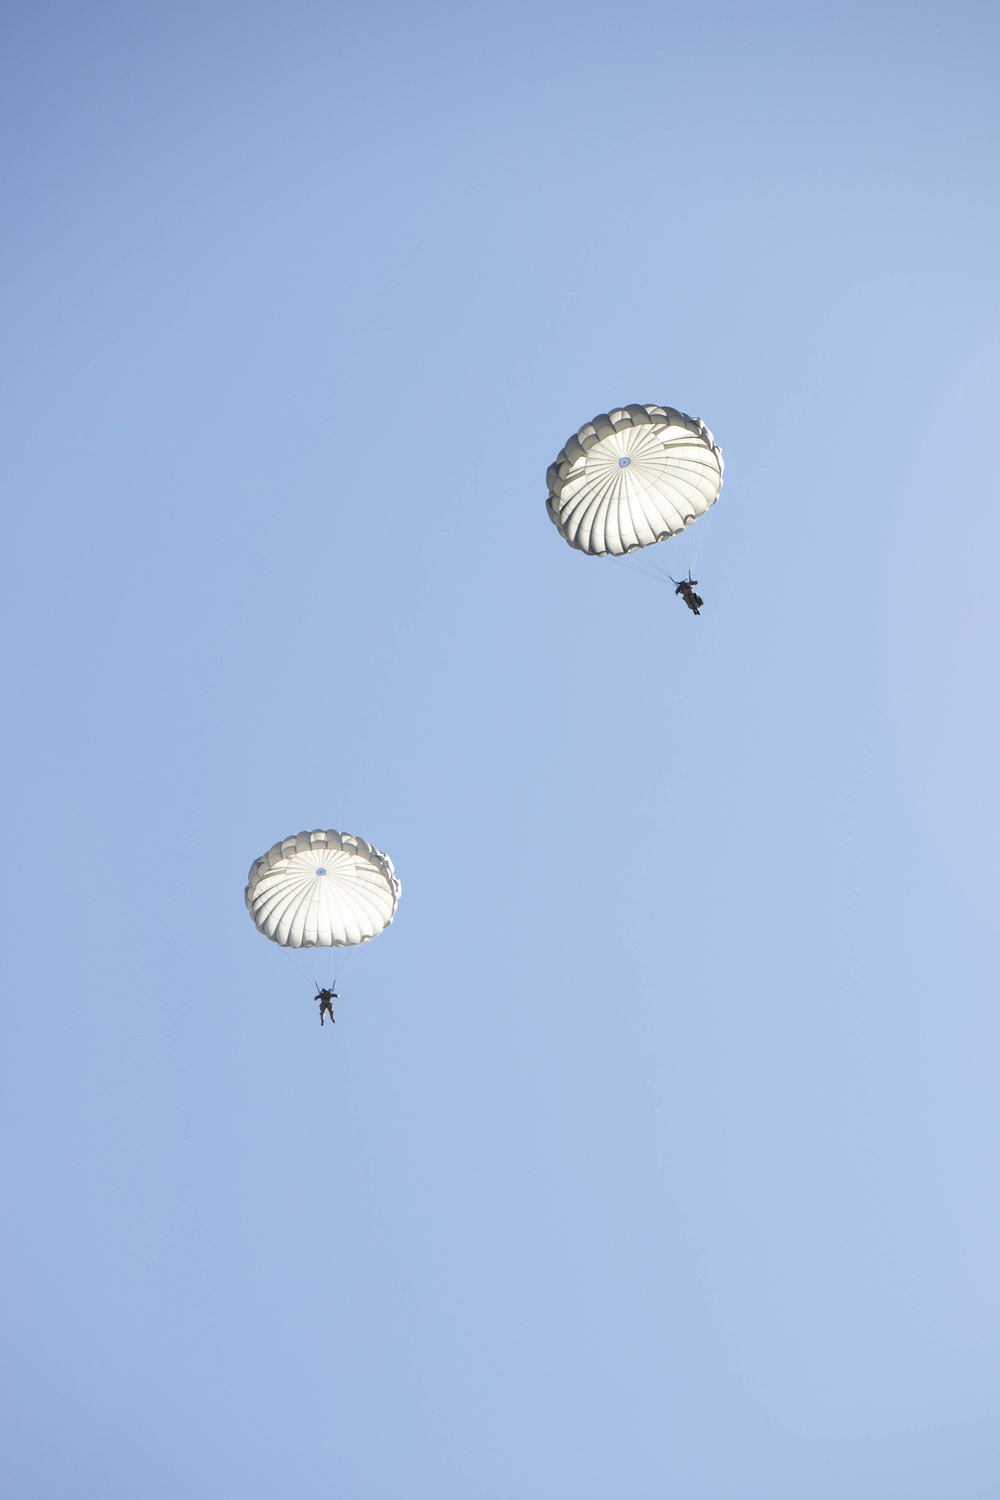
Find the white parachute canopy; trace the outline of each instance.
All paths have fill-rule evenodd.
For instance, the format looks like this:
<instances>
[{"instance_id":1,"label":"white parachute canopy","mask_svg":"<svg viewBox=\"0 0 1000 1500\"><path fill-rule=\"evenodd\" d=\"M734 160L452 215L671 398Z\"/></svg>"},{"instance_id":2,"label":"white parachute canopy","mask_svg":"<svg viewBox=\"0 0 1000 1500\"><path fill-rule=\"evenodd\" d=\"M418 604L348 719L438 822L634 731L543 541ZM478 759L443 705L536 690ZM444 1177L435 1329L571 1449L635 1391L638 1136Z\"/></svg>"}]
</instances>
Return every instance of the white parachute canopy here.
<instances>
[{"instance_id":1,"label":"white parachute canopy","mask_svg":"<svg viewBox=\"0 0 1000 1500\"><path fill-rule=\"evenodd\" d=\"M296 834L278 843L251 865L244 901L259 932L283 947L298 948L355 946L378 936L393 920L401 888L390 859L361 838L330 829Z\"/></svg>"},{"instance_id":2,"label":"white parachute canopy","mask_svg":"<svg viewBox=\"0 0 1000 1500\"><path fill-rule=\"evenodd\" d=\"M716 500L722 485L723 463L721 452L704 423L673 408L653 405L629 405L596 417L569 440L547 473L549 515L568 544L588 554L621 556L675 535L703 515Z\"/></svg>"}]
</instances>

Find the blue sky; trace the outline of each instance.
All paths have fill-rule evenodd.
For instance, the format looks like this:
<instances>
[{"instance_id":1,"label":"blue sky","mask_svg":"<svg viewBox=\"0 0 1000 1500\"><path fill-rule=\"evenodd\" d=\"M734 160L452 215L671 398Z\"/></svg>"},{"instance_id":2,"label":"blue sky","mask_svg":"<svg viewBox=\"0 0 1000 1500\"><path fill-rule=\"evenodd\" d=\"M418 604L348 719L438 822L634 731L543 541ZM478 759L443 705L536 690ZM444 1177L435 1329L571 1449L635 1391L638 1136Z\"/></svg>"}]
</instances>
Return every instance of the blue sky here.
<instances>
[{"instance_id":1,"label":"blue sky","mask_svg":"<svg viewBox=\"0 0 1000 1500\"><path fill-rule=\"evenodd\" d=\"M999 1488L998 976L995 429L1000 383L998 19L989 5L686 7L293 4L11 5L5 23L5 671L8 844L4 1124L4 1490L27 1500L206 1497L723 1500L991 1500ZM544 469L582 421L625 401L670 402L708 422L728 464L720 505L693 533L704 615L626 567L573 553L546 519ZM360 834L391 854L404 888L396 922L348 974L334 1032L319 1029L307 978L247 920L242 893L250 861L289 832L326 825Z\"/></svg>"}]
</instances>

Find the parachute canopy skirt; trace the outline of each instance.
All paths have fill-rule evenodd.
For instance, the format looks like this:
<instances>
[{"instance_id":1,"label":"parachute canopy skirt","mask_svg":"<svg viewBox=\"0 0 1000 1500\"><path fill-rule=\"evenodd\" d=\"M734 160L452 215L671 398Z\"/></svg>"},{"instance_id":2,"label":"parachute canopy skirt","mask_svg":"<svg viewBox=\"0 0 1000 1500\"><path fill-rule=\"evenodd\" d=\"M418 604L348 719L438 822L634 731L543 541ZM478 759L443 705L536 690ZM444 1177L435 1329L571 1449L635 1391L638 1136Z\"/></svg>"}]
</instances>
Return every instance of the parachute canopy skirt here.
<instances>
[{"instance_id":1,"label":"parachute canopy skirt","mask_svg":"<svg viewBox=\"0 0 1000 1500\"><path fill-rule=\"evenodd\" d=\"M361 838L330 829L296 834L278 843L252 864L245 893L246 905L259 932L281 946L294 948L355 946L379 935L393 920L401 889L390 859Z\"/></svg>"},{"instance_id":2,"label":"parachute canopy skirt","mask_svg":"<svg viewBox=\"0 0 1000 1500\"><path fill-rule=\"evenodd\" d=\"M703 515L717 499L723 480L722 454L705 423L672 408L653 405L629 405L596 417L569 440L547 473L549 515L568 544L590 555L623 555L674 536Z\"/></svg>"}]
</instances>

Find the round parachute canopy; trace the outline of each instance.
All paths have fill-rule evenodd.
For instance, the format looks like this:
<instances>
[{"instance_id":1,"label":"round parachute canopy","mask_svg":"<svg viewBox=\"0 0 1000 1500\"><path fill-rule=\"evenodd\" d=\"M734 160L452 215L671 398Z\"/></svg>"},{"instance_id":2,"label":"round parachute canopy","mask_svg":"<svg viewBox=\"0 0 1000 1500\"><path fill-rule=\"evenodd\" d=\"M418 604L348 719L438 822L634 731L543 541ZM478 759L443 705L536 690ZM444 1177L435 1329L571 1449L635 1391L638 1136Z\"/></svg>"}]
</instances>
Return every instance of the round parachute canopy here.
<instances>
[{"instance_id":1,"label":"round parachute canopy","mask_svg":"<svg viewBox=\"0 0 1000 1500\"><path fill-rule=\"evenodd\" d=\"M252 864L245 893L245 902L258 931L281 946L293 948L354 946L378 936L393 920L401 890L390 859L361 838L329 829L298 833L278 843Z\"/></svg>"},{"instance_id":2,"label":"round parachute canopy","mask_svg":"<svg viewBox=\"0 0 1000 1500\"><path fill-rule=\"evenodd\" d=\"M722 484L723 462L721 453L705 423L672 408L653 405L629 405L596 417L569 440L547 473L549 515L568 544L590 555L623 555L673 536L703 515L716 500Z\"/></svg>"}]
</instances>

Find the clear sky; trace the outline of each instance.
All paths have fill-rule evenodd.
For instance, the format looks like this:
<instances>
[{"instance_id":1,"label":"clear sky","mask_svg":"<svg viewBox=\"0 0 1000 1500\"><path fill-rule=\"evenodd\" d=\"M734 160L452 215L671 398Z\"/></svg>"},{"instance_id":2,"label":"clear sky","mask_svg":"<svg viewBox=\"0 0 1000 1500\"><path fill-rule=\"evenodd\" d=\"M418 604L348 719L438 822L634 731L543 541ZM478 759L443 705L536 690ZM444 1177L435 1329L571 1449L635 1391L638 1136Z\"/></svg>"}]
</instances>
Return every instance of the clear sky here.
<instances>
[{"instance_id":1,"label":"clear sky","mask_svg":"<svg viewBox=\"0 0 1000 1500\"><path fill-rule=\"evenodd\" d=\"M1000 402L1000 21L992 4L581 4L21 3L6 6L4 609L6 842L3 1247L2 1491L21 1500L634 1500L993 1500L1000 1491L1000 1022L997 409ZM709 423L728 463L719 506L665 556L685 568L695 540L703 617L629 567L572 552L545 517L545 468L581 422L627 401L672 403ZM395 925L361 955L323 1032L305 973L253 930L242 901L249 863L283 835L324 825L358 833L392 855L404 889Z\"/></svg>"}]
</instances>

